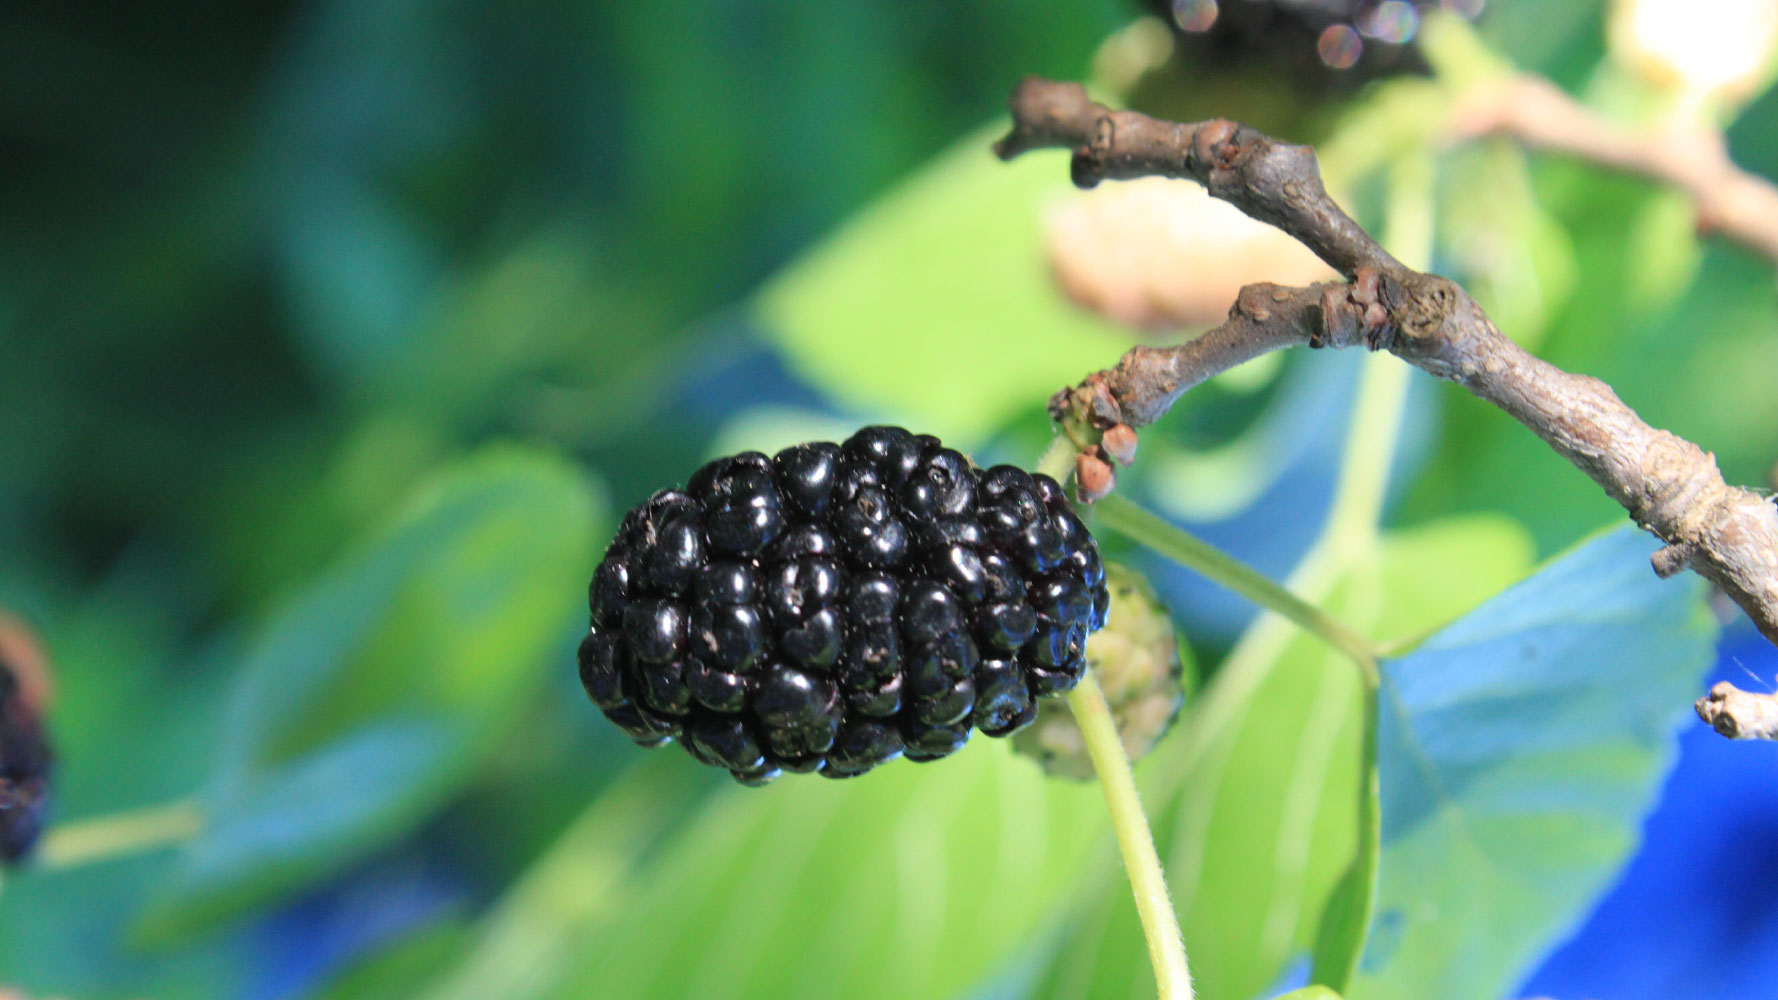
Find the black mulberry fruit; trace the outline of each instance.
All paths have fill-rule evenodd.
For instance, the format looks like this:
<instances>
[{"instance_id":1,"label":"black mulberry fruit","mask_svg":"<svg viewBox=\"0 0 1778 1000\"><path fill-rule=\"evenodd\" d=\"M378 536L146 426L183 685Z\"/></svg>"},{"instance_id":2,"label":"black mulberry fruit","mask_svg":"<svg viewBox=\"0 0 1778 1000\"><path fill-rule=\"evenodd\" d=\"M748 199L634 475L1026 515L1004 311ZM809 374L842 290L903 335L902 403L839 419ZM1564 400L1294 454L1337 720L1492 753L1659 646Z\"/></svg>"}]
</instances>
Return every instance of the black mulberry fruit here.
<instances>
[{"instance_id":1,"label":"black mulberry fruit","mask_svg":"<svg viewBox=\"0 0 1778 1000\"><path fill-rule=\"evenodd\" d=\"M1439 9L1471 20L1481 13L1485 0L1143 0L1143 5L1169 22L1176 30L1182 56L1202 74L1206 66L1262 69L1268 82L1286 81L1310 96L1320 90L1355 86L1368 80L1406 72L1425 73L1427 66L1414 45L1424 16Z\"/></svg>"},{"instance_id":2,"label":"black mulberry fruit","mask_svg":"<svg viewBox=\"0 0 1778 1000\"><path fill-rule=\"evenodd\" d=\"M685 489L661 491L628 513L590 583L591 626L579 649L580 677L590 699L637 743L650 747L676 739L691 755L747 784L764 784L786 770L849 778L900 755L922 762L960 750L974 728L1000 738L1033 721L1039 697L1072 689L1083 673L1087 635L1104 625L1110 599L1096 546L1055 480L1005 465L982 471L934 438L891 427L867 427L840 445L821 442L793 446L772 457L753 451L711 462L694 473Z\"/></svg>"},{"instance_id":3,"label":"black mulberry fruit","mask_svg":"<svg viewBox=\"0 0 1778 1000\"><path fill-rule=\"evenodd\" d=\"M52 758L40 720L47 687L46 670L35 642L23 627L0 615L0 862L12 864L22 861L32 850L45 824L50 800L49 784Z\"/></svg>"}]
</instances>

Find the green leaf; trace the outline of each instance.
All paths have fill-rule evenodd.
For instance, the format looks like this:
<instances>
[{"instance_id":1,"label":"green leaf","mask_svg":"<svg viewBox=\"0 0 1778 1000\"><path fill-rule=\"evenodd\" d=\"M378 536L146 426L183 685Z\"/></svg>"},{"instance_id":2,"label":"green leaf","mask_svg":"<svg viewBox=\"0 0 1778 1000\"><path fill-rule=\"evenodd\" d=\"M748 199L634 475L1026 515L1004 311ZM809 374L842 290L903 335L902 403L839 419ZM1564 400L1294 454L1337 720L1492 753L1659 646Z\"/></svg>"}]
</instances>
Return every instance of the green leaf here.
<instances>
[{"instance_id":1,"label":"green leaf","mask_svg":"<svg viewBox=\"0 0 1778 1000\"><path fill-rule=\"evenodd\" d=\"M648 848L668 833L667 822L683 818L687 784L666 779L666 770L688 766L679 754L665 752L648 755L594 801L546 854L539 858L511 888L468 945L449 961L436 962L427 978L427 1000L523 1000L547 995L560 985L590 941L632 900L635 890L626 881Z\"/></svg>"},{"instance_id":2,"label":"green leaf","mask_svg":"<svg viewBox=\"0 0 1778 1000\"><path fill-rule=\"evenodd\" d=\"M1051 924L1059 906L1077 886L1083 864L1108 848L1108 823L1097 787L1046 780L1033 762L1014 756L1004 742L982 739L934 767L898 761L855 782L793 776L766 790L730 789L684 823L609 914L555 960L568 963L557 985L544 992L500 993L525 997L735 1000L814 996L867 1000L954 996L998 971L1039 929Z\"/></svg>"},{"instance_id":3,"label":"green leaf","mask_svg":"<svg viewBox=\"0 0 1778 1000\"><path fill-rule=\"evenodd\" d=\"M1414 631L1480 599L1486 587L1499 587L1531 564L1531 541L1523 529L1508 521L1455 521L1433 530L1389 537L1384 544L1392 556L1384 561L1385 590L1391 594L1390 610L1383 616L1390 632ZM1334 888L1323 911L1312 951L1312 980L1338 991L1347 990L1357 970L1374 915L1380 857L1381 825L1380 782L1378 763L1379 705L1374 692L1363 707L1357 823L1358 838L1352 861ZM1465 565L1465 573L1440 572L1437 568L1446 559L1465 560L1444 565Z\"/></svg>"},{"instance_id":4,"label":"green leaf","mask_svg":"<svg viewBox=\"0 0 1778 1000\"><path fill-rule=\"evenodd\" d=\"M1312 985L1279 996L1274 1000L1342 1000L1341 995L1334 990L1322 985Z\"/></svg>"},{"instance_id":5,"label":"green leaf","mask_svg":"<svg viewBox=\"0 0 1778 1000\"><path fill-rule=\"evenodd\" d=\"M1346 990L1357 971L1374 913L1380 856L1380 793L1377 761L1378 721L1376 698L1373 692L1364 705L1357 814L1357 842L1352 860L1331 893L1322 913L1312 952L1311 980L1335 990Z\"/></svg>"},{"instance_id":6,"label":"green leaf","mask_svg":"<svg viewBox=\"0 0 1778 1000\"><path fill-rule=\"evenodd\" d=\"M1633 848L1638 826L1669 760L1674 727L1686 713L1697 678L1710 662L1715 631L1702 607L1703 586L1693 577L1662 582L1647 568L1654 541L1628 526L1593 539L1435 636L1413 654L1385 665L1380 735L1383 812L1383 858L1376 923L1353 994L1365 998L1491 999L1507 994L1560 933L1582 915Z\"/></svg>"},{"instance_id":7,"label":"green leaf","mask_svg":"<svg viewBox=\"0 0 1778 1000\"><path fill-rule=\"evenodd\" d=\"M1145 785L1201 999L1248 1000L1275 982L1291 958L1309 950L1323 935L1323 914L1333 891L1359 855L1363 685L1356 665L1314 636L1297 633L1269 661L1238 677L1226 663L1172 734L1146 760ZM1453 617L1522 576L1532 559L1529 539L1518 525L1496 517L1467 517L1385 535L1376 558L1360 561L1322 606L1359 632L1376 635L1415 634ZM1113 916L1082 921L1039 995L1057 1000L1079 996L1080 983L1091 982L1093 996L1119 997L1153 989L1138 927ZM1357 950L1364 922L1348 912L1347 939L1325 943L1328 952ZM1188 771L1172 766L1188 742L1195 743ZM1120 884L1105 887L1107 897L1128 891Z\"/></svg>"},{"instance_id":8,"label":"green leaf","mask_svg":"<svg viewBox=\"0 0 1778 1000\"><path fill-rule=\"evenodd\" d=\"M449 758L458 735L435 719L391 720L363 728L289 764L255 777L239 794L213 806L205 829L182 853L174 875L176 905L165 894L157 895L139 932L153 942L216 922L259 900L303 888L328 857L353 856L366 844L400 831L436 794L445 777L439 763Z\"/></svg>"},{"instance_id":9,"label":"green leaf","mask_svg":"<svg viewBox=\"0 0 1778 1000\"><path fill-rule=\"evenodd\" d=\"M411 996L416 984L426 981L439 967L453 961L470 939L471 931L461 920L448 918L440 922L427 925L382 947L332 978L315 1000L383 1000L390 997Z\"/></svg>"},{"instance_id":10,"label":"green leaf","mask_svg":"<svg viewBox=\"0 0 1778 1000\"><path fill-rule=\"evenodd\" d=\"M562 669L593 554L595 511L582 473L547 455L497 447L465 461L430 482L392 526L294 600L277 616L244 666L224 721L225 736L203 804L210 828L189 845L137 926L139 940L162 943L197 931L337 871L414 825L474 774L482 760L519 721L524 707L549 673Z\"/></svg>"},{"instance_id":11,"label":"green leaf","mask_svg":"<svg viewBox=\"0 0 1778 1000\"><path fill-rule=\"evenodd\" d=\"M1250 998L1272 982L1292 955L1311 947L1319 934L1325 902L1358 851L1364 688L1356 665L1310 635L1296 635L1248 700L1229 713L1221 731L1184 784L1169 862L1175 885L1196 887L1181 912L1205 998ZM1373 563L1361 563L1325 603L1335 616L1363 633L1381 636L1421 630L1469 608L1520 576L1530 561L1530 544L1517 526L1493 517L1447 521L1391 535Z\"/></svg>"},{"instance_id":12,"label":"green leaf","mask_svg":"<svg viewBox=\"0 0 1778 1000\"><path fill-rule=\"evenodd\" d=\"M1004 128L998 124L968 137L781 274L763 292L758 307L788 360L804 377L853 409L886 411L952 441L968 445L1085 371L1109 365L1129 343L1129 334L1066 303L1033 248L1041 246L1040 221L1043 204L1068 194L1067 168L1058 155L1035 155L1001 164L987 148Z\"/></svg>"}]
</instances>

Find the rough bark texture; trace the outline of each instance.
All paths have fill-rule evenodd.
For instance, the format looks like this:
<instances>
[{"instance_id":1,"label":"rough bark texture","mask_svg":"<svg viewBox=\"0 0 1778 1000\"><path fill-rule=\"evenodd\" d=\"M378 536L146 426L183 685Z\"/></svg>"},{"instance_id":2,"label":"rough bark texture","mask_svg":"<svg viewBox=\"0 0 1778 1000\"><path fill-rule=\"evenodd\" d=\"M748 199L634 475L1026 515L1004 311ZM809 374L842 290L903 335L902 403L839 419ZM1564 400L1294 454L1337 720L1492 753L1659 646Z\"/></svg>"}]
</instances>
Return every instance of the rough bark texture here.
<instances>
[{"instance_id":1,"label":"rough bark texture","mask_svg":"<svg viewBox=\"0 0 1778 1000\"><path fill-rule=\"evenodd\" d=\"M1722 735L1731 739L1751 739L1778 740L1778 695L1742 691L1729 682L1719 682L1711 690L1709 694L1696 702L1695 708L1701 719L1710 724Z\"/></svg>"},{"instance_id":2,"label":"rough bark texture","mask_svg":"<svg viewBox=\"0 0 1778 1000\"><path fill-rule=\"evenodd\" d=\"M1711 455L1692 443L1645 423L1601 380L1559 370L1500 333L1466 291L1446 278L1412 270L1390 256L1325 193L1313 152L1225 120L1180 124L1098 106L1078 84L1026 78L1010 97L1013 131L995 147L1004 159L1044 146L1072 148L1074 183L1087 188L1102 180L1154 175L1192 179L1249 214L1289 232L1349 280L1298 288L1260 284L1242 289L1227 322L1184 344L1166 348L1134 347L1111 369L1096 373L1052 399L1052 413L1076 415L1103 429L1121 423L1137 427L1156 421L1189 387L1263 352L1296 345L1383 349L1438 377L1451 380L1509 413L1601 486L1638 524L1667 543L1653 561L1662 577L1690 568L1721 588L1746 612L1768 639L1778 644L1778 507L1755 493L1725 484Z\"/></svg>"}]
</instances>

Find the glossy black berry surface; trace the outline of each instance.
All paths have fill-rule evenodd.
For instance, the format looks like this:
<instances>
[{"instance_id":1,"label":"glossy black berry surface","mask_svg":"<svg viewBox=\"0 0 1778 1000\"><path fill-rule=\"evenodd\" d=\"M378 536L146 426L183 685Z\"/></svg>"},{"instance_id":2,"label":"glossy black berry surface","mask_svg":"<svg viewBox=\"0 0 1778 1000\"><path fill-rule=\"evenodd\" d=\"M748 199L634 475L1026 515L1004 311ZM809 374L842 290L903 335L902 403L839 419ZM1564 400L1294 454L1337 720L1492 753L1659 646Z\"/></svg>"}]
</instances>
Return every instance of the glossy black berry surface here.
<instances>
[{"instance_id":1,"label":"glossy black berry surface","mask_svg":"<svg viewBox=\"0 0 1778 1000\"><path fill-rule=\"evenodd\" d=\"M1096 545L1055 481L1008 466L982 470L935 438L891 427L868 427L841 444L811 442L768 456L754 451L712 461L693 474L684 490L663 490L628 513L590 585L591 626L578 651L581 681L590 699L639 744L652 747L676 739L693 757L750 784L763 784L790 770L850 778L898 756L928 762L960 750L974 730L1005 737L1035 719L1038 698L1068 690L1082 677L1086 636L1104 624L1109 598Z\"/></svg>"}]
</instances>

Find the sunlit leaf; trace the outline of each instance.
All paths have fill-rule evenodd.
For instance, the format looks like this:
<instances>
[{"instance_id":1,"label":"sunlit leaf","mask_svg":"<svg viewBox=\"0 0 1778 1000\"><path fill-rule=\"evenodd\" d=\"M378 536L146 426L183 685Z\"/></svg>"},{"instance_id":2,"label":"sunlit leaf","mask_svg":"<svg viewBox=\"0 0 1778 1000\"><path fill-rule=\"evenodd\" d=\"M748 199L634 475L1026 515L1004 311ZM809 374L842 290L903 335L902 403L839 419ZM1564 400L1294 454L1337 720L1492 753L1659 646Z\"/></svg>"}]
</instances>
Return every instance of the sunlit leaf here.
<instances>
[{"instance_id":1,"label":"sunlit leaf","mask_svg":"<svg viewBox=\"0 0 1778 1000\"><path fill-rule=\"evenodd\" d=\"M791 364L813 383L851 407L896 413L959 446L970 445L1010 416L1088 371L1110 365L1129 343L1128 334L1067 304L1053 286L1038 249L1042 211L1047 202L1070 191L1065 161L1053 155L1031 155L1004 165L988 149L1002 125L974 133L790 267L763 291L759 307Z\"/></svg>"},{"instance_id":2,"label":"sunlit leaf","mask_svg":"<svg viewBox=\"0 0 1778 1000\"><path fill-rule=\"evenodd\" d=\"M1657 543L1627 525L1575 549L1385 668L1380 735L1383 806L1383 860L1376 922L1353 997L1491 1000L1506 994L1604 887L1634 846L1637 829L1670 756L1673 728L1688 711L1696 679L1711 659L1714 630L1701 606L1702 585L1693 577L1661 581L1646 561Z\"/></svg>"},{"instance_id":3,"label":"sunlit leaf","mask_svg":"<svg viewBox=\"0 0 1778 1000\"><path fill-rule=\"evenodd\" d=\"M662 780L664 769L688 766L678 753L648 754L593 803L545 854L532 864L479 929L474 940L447 961L437 962L423 979L426 1000L521 1000L549 995L577 965L588 943L633 900L636 888L626 883L648 849L668 833L664 824L684 815L685 784Z\"/></svg>"},{"instance_id":4,"label":"sunlit leaf","mask_svg":"<svg viewBox=\"0 0 1778 1000\"><path fill-rule=\"evenodd\" d=\"M826 996L863 1000L955 996L996 972L1033 933L1053 922L1108 830L1097 787L1046 779L1033 762L1013 755L1005 742L980 739L956 756L928 766L897 762L852 782L791 777L766 790L738 789L726 792L684 823L654 862L638 873L622 909L579 938L579 948L557 958L568 963L560 986L541 996L731 1000Z\"/></svg>"},{"instance_id":5,"label":"sunlit leaf","mask_svg":"<svg viewBox=\"0 0 1778 1000\"><path fill-rule=\"evenodd\" d=\"M1144 784L1156 824L1201 997L1207 1000L1247 1000L1277 981L1287 962L1314 946L1325 904L1356 851L1362 685L1355 665L1314 637L1298 634L1243 692L1227 672L1214 677L1176 733L1154 750ZM1329 611L1360 631L1380 636L1413 635L1450 619L1522 575L1532 558L1523 529L1499 518L1471 517L1386 535L1376 559L1351 572L1325 604ZM1063 1000L1090 981L1092 998L1153 994L1142 939L1134 922L1093 916L1074 928L1079 940L1060 958L1041 997ZM1184 775L1169 770L1170 758L1194 737L1203 744L1192 768ZM1464 566L1461 575L1441 571L1448 566Z\"/></svg>"},{"instance_id":6,"label":"sunlit leaf","mask_svg":"<svg viewBox=\"0 0 1778 1000\"><path fill-rule=\"evenodd\" d=\"M1354 663L1307 635L1296 637L1245 705L1232 712L1227 734L1212 743L1201 766L1186 778L1169 861L1177 889L1189 903L1183 913L1206 998L1251 996L1276 978L1288 958L1312 946L1324 903L1356 850L1358 772L1362 733L1359 672ZM1438 523L1392 536L1380 549L1375 565L1357 568L1327 603L1337 616L1365 633L1382 636L1412 633L1462 612L1520 575L1529 561L1529 546L1517 526L1495 519L1478 518ZM1449 566L1464 566L1462 575L1443 572Z\"/></svg>"}]
</instances>

